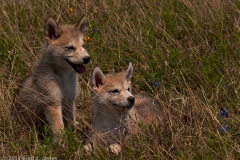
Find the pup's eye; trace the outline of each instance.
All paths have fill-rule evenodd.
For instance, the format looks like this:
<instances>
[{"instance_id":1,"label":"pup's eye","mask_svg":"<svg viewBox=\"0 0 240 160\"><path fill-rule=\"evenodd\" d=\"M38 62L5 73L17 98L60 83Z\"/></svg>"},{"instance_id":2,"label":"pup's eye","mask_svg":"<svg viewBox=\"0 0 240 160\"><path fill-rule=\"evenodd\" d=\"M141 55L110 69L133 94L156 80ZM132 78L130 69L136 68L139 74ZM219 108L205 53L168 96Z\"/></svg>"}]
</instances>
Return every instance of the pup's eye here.
<instances>
[{"instance_id":1,"label":"pup's eye","mask_svg":"<svg viewBox=\"0 0 240 160\"><path fill-rule=\"evenodd\" d=\"M130 88L126 89L130 92Z\"/></svg>"},{"instance_id":2,"label":"pup's eye","mask_svg":"<svg viewBox=\"0 0 240 160\"><path fill-rule=\"evenodd\" d=\"M115 90L111 90L110 93L119 93L119 90L117 89L113 89Z\"/></svg>"},{"instance_id":3,"label":"pup's eye","mask_svg":"<svg viewBox=\"0 0 240 160\"><path fill-rule=\"evenodd\" d=\"M66 46L68 47L64 47L66 51L67 50L75 50L75 47L71 46Z\"/></svg>"},{"instance_id":4,"label":"pup's eye","mask_svg":"<svg viewBox=\"0 0 240 160\"><path fill-rule=\"evenodd\" d=\"M84 49L86 47L84 43L82 46Z\"/></svg>"}]
</instances>

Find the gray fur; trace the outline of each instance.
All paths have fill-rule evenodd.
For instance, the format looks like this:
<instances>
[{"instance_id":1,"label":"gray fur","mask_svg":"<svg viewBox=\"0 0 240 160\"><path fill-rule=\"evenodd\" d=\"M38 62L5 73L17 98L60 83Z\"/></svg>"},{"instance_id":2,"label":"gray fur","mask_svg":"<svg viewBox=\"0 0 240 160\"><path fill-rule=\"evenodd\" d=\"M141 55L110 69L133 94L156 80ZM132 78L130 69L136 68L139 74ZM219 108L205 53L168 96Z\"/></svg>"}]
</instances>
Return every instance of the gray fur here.
<instances>
[{"instance_id":1,"label":"gray fur","mask_svg":"<svg viewBox=\"0 0 240 160\"><path fill-rule=\"evenodd\" d=\"M141 123L149 125L158 125L166 122L166 116L161 106L156 99L146 97L139 95L134 96L135 98L135 102L131 109L128 109L127 99L133 96L130 89L131 87L131 80L133 69L132 64L130 63L127 70L119 73L115 73L104 75L99 67L95 68L93 75L92 81L94 90L96 91L96 95L93 97L92 124L94 130L89 140L93 143L93 147L89 144L85 145L84 147L87 152L92 152L94 147L101 147L108 144L111 151L117 154L121 151L121 144L125 138L127 132L133 134L139 134L139 129L138 124ZM104 80L104 83L98 86L96 85L96 81L100 81ZM114 93L117 91L110 92L116 88L120 93Z\"/></svg>"},{"instance_id":2,"label":"gray fur","mask_svg":"<svg viewBox=\"0 0 240 160\"><path fill-rule=\"evenodd\" d=\"M89 58L88 54L83 47L83 33L75 25L59 27L53 18L49 17L45 25L45 34L47 42L47 45L41 58L28 76L19 87L15 97L12 111L13 119L21 124L31 127L34 126L41 130L45 124L49 126L52 134L55 134L62 131L65 127L69 127L72 123L74 126L76 122L75 117L75 100L78 93L78 75L76 72L68 63L72 63L78 70L81 73L85 72L85 67L82 65L86 63L83 58ZM85 15L78 25L82 30L85 28L86 18ZM75 47L73 49L69 47Z\"/></svg>"}]
</instances>

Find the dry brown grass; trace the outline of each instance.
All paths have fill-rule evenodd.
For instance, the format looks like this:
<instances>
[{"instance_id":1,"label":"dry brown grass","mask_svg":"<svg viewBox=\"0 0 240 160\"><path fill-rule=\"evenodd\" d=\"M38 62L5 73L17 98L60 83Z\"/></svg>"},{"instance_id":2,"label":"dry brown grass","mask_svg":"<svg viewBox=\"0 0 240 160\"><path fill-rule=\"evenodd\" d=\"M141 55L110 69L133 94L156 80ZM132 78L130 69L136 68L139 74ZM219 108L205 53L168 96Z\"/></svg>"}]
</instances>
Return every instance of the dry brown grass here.
<instances>
[{"instance_id":1,"label":"dry brown grass","mask_svg":"<svg viewBox=\"0 0 240 160\"><path fill-rule=\"evenodd\" d=\"M187 159L240 159L240 125L239 92L240 87L239 80L239 61L240 51L239 47L240 31L239 11L240 3L227 0L204 0L200 1L194 0L180 0L110 1L82 0L36 1L20 0L19 4L13 0L1 0L0 5L0 37L1 41L0 50L0 156L21 156L25 155L43 157L53 156L59 159ZM17 86L32 67L45 44L43 30L45 20L50 15L58 19L60 24L72 23L78 19L83 13L87 14L89 22L87 31L87 35L93 39L88 45L87 49L92 59L86 74L79 76L81 89L77 103L78 109L77 118L80 124L76 132L70 131L66 135L66 148L51 143L48 137L41 141L37 138L37 134L33 131L26 131L12 123L9 114L13 96ZM86 136L85 132L91 117L91 101L93 93L89 83L94 66L100 66L106 72L114 70L118 71L123 69L129 62L133 63L135 70L133 81L134 92L143 92L156 97L162 103L169 116L169 125L157 128L143 128L143 134L134 136L132 141L124 145L124 151L118 156L99 151L97 154L89 156L85 154L82 147ZM226 123L231 130L220 134L219 129L224 123L219 114L222 108L227 108L230 113ZM161 81L161 85L156 88L152 87L154 81ZM72 7L73 13L67 12Z\"/></svg>"}]
</instances>

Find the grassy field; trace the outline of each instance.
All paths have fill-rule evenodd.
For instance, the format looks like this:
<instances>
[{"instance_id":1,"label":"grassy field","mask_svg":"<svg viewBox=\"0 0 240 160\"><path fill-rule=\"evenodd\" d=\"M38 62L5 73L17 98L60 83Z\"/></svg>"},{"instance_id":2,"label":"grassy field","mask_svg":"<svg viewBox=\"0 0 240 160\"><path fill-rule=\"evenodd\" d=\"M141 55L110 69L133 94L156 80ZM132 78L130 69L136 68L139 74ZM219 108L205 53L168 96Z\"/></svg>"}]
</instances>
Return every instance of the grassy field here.
<instances>
[{"instance_id":1,"label":"grassy field","mask_svg":"<svg viewBox=\"0 0 240 160\"><path fill-rule=\"evenodd\" d=\"M148 0L141 1L133 0L104 0L100 1L94 0L45 0L41 1L33 0L1 0L0 5L0 158L4 158L26 156L38 158L49 157L55 157L60 160L73 159L177 159L188 160L198 159L211 160L224 159L229 160L240 159L240 84L240 2L228 0ZM87 66L87 73L80 75L80 94L77 101L77 119L80 124L76 131L67 131L64 140L68 144L63 147L51 142L49 137L39 140L34 130L29 132L13 124L9 115L12 102L17 86L31 69L38 58L45 44L43 28L46 19L50 15L57 19L60 24L71 24L77 21L83 13L89 17L86 37L93 39L87 44L87 50L91 57L91 62ZM92 155L88 155L84 152L83 147L86 138L87 129L91 119L91 101L93 93L89 81L94 67L99 66L105 73L111 71L119 71L126 67L130 61L134 66L133 86L134 92L151 95L159 99L168 115L170 121L167 125L157 128L143 128L143 134L132 137L132 141L124 145L123 151L117 156L104 151L99 151ZM229 115L225 117L219 113L225 109ZM155 82L159 82L157 86L153 86ZM222 126L227 130L221 130Z\"/></svg>"}]
</instances>

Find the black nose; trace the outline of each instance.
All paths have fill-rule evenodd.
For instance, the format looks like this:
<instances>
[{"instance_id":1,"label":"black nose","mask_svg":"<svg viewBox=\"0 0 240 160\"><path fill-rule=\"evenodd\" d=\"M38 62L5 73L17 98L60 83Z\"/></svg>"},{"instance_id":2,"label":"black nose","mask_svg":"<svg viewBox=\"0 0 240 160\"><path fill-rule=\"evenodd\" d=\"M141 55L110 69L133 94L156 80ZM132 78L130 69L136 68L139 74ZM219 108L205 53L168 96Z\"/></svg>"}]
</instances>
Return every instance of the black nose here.
<instances>
[{"instance_id":1,"label":"black nose","mask_svg":"<svg viewBox=\"0 0 240 160\"><path fill-rule=\"evenodd\" d=\"M130 106L133 106L135 101L135 98L133 96L129 96L131 97L127 97L129 98L127 99L130 104Z\"/></svg>"},{"instance_id":2,"label":"black nose","mask_svg":"<svg viewBox=\"0 0 240 160\"><path fill-rule=\"evenodd\" d=\"M90 60L90 56L87 56L83 57L84 64L87 64Z\"/></svg>"}]
</instances>

